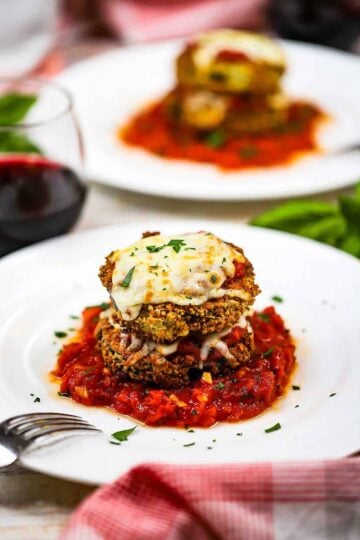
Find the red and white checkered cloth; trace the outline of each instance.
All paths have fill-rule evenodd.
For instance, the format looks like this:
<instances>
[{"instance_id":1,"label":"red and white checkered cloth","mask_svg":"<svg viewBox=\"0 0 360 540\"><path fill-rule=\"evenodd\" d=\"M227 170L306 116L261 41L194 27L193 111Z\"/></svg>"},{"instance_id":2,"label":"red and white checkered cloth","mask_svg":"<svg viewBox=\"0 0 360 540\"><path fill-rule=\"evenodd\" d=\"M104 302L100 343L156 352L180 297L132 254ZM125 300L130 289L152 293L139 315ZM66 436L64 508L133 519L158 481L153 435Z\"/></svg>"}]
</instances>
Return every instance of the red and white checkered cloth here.
<instances>
[{"instance_id":1,"label":"red and white checkered cloth","mask_svg":"<svg viewBox=\"0 0 360 540\"><path fill-rule=\"evenodd\" d=\"M61 540L237 540L354 540L360 538L360 457L333 461L317 462L229 465L196 467L192 466L176 467L169 465L147 464L136 467L113 483L98 490L79 506L61 536Z\"/></svg>"},{"instance_id":2,"label":"red and white checkered cloth","mask_svg":"<svg viewBox=\"0 0 360 540\"><path fill-rule=\"evenodd\" d=\"M264 9L269 0L102 0L102 16L117 35L129 42L137 42L174 37L178 37L202 31L209 28L230 27L237 27L258 29L263 27L265 23Z\"/></svg>"}]
</instances>

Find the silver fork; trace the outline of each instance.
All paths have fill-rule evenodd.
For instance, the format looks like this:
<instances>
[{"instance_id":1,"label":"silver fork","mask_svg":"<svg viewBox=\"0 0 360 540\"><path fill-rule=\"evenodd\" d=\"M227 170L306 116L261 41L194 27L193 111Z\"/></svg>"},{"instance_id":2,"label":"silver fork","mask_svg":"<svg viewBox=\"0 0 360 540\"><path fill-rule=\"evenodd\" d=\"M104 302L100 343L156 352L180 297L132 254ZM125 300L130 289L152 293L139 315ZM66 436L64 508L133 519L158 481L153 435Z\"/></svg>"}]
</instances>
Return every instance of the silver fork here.
<instances>
[{"instance_id":1,"label":"silver fork","mask_svg":"<svg viewBox=\"0 0 360 540\"><path fill-rule=\"evenodd\" d=\"M4 467L14 463L31 444L40 439L58 433L76 431L85 431L100 432L102 431L90 424L85 420L78 416L68 414L47 412L49 413L34 413L24 414L12 417L0 423L0 467Z\"/></svg>"},{"instance_id":2,"label":"silver fork","mask_svg":"<svg viewBox=\"0 0 360 540\"><path fill-rule=\"evenodd\" d=\"M355 151L360 151L360 142L355 142L357 143L352 143L342 147L324 154L324 157L329 156L335 156L344 154Z\"/></svg>"}]
</instances>

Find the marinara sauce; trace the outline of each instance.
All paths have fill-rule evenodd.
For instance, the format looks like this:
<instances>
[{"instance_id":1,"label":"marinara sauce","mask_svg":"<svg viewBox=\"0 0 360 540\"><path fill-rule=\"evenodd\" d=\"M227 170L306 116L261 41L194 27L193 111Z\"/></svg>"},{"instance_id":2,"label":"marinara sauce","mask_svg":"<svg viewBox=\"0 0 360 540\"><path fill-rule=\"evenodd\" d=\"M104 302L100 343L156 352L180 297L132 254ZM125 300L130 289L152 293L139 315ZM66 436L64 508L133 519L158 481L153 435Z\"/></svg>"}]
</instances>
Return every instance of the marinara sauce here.
<instances>
[{"instance_id":1,"label":"marinara sauce","mask_svg":"<svg viewBox=\"0 0 360 540\"><path fill-rule=\"evenodd\" d=\"M58 378L60 385L60 394L68 396L80 403L90 406L104 406L151 426L173 426L180 427L189 426L208 427L220 421L235 422L257 416L272 404L284 392L295 364L295 348L293 340L282 319L271 306L252 316L252 324L256 349L251 360L244 366L230 374L215 377L207 373L197 380L178 389L171 390L151 387L140 383L119 379L105 366L101 355L97 349L94 333L102 307L90 307L83 311L81 328L73 341L65 345L59 354L56 368L53 374ZM229 345L235 344L241 337L240 327L234 327L230 334L222 338Z\"/></svg>"},{"instance_id":2,"label":"marinara sauce","mask_svg":"<svg viewBox=\"0 0 360 540\"><path fill-rule=\"evenodd\" d=\"M287 122L277 128L263 134L251 135L232 135L217 130L211 139L193 130L182 127L175 127L169 118L162 101L152 105L135 115L125 127L121 127L118 131L118 139L132 146L140 147L152 153L165 158L174 159L182 159L198 162L214 164L224 170L234 170L283 165L306 153L320 151L316 138L316 131L320 121L325 119L326 115L313 104L305 102L293 102L289 107Z\"/></svg>"}]
</instances>

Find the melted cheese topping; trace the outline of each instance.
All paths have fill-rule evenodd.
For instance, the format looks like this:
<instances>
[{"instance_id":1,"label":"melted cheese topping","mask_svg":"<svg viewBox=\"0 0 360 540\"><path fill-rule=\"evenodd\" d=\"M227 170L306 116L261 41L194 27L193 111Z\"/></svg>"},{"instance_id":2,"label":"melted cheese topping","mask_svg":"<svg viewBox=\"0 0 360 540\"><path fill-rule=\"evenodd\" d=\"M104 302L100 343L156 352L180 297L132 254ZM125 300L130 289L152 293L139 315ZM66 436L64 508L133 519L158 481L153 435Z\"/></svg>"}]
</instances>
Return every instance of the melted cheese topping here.
<instances>
[{"instance_id":1,"label":"melted cheese topping","mask_svg":"<svg viewBox=\"0 0 360 540\"><path fill-rule=\"evenodd\" d=\"M224 50L238 52L245 54L251 61L265 63L277 66L285 66L285 59L282 50L274 41L265 36L249 32L224 29L202 34L198 36L195 42L196 47L193 53L193 60L197 67L207 69L216 58L218 54Z\"/></svg>"},{"instance_id":2,"label":"melted cheese topping","mask_svg":"<svg viewBox=\"0 0 360 540\"><path fill-rule=\"evenodd\" d=\"M228 277L233 277L235 270L233 261L245 262L243 255L211 233L202 232L173 236L156 235L142 239L126 249L113 252L110 260L115 264L113 273L111 296L117 308L121 313L124 320L132 320L137 317L143 304L156 304L169 302L179 305L199 305L212 298L219 298L226 294L232 296L247 297L246 292L239 290L225 290L220 287Z\"/></svg>"}]
</instances>

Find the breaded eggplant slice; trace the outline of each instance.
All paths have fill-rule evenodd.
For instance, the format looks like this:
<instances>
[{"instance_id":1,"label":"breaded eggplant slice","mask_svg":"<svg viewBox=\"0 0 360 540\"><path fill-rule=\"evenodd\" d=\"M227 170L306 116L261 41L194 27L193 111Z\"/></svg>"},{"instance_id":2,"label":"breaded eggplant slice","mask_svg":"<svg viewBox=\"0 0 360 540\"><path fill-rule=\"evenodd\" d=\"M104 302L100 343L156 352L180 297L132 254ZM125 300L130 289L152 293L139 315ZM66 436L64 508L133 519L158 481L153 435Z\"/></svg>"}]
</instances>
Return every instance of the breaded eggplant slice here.
<instances>
[{"instance_id":1,"label":"breaded eggplant slice","mask_svg":"<svg viewBox=\"0 0 360 540\"><path fill-rule=\"evenodd\" d=\"M179 351L165 357L161 352L154 348L154 343L143 341L133 334L128 334L121 332L110 323L108 319L102 318L98 326L96 333L99 348L106 366L115 374L135 381L167 388L178 387L188 383L192 379L200 375L202 371L207 371L215 375L225 374L234 371L250 360L254 348L252 335L247 329L243 329L243 334L239 342L235 345L227 347L233 358L229 360L219 354L213 355L209 354L207 359L203 360L197 355L192 354L185 345L182 349L179 344Z\"/></svg>"},{"instance_id":2,"label":"breaded eggplant slice","mask_svg":"<svg viewBox=\"0 0 360 540\"><path fill-rule=\"evenodd\" d=\"M203 34L194 39L177 58L177 79L180 84L193 87L203 88L217 92L237 94L242 93L266 94L276 92L280 89L281 78L285 70L285 59L282 50L274 40L258 34L233 30L215 30Z\"/></svg>"},{"instance_id":3,"label":"breaded eggplant slice","mask_svg":"<svg viewBox=\"0 0 360 540\"><path fill-rule=\"evenodd\" d=\"M175 87L165 98L164 105L166 114L171 122L178 127L190 128L201 133L214 129L221 128L225 135L259 134L268 132L285 124L288 118L289 103L287 97L281 94L274 94L263 96L250 95L234 96L212 92L207 90L187 87Z\"/></svg>"},{"instance_id":4,"label":"breaded eggplant slice","mask_svg":"<svg viewBox=\"0 0 360 540\"><path fill-rule=\"evenodd\" d=\"M225 295L220 298L209 300L200 305L188 305L182 306L171 303L151 304L144 304L137 318L130 321L123 320L119 311L113 316L114 321L118 322L122 328L141 337L146 337L158 343L172 342L181 337L185 337L191 332L199 332L203 334L222 331L225 327L235 325L244 313L248 311L254 303L256 295L261 291L255 282L253 268L249 260L245 256L245 261L241 270L241 274L225 281L222 288L231 289L240 289L247 293L248 299ZM100 269L99 276L104 287L110 292L112 285L112 277L114 265L109 254L105 263ZM243 254L240 248L232 246L237 250Z\"/></svg>"}]
</instances>

